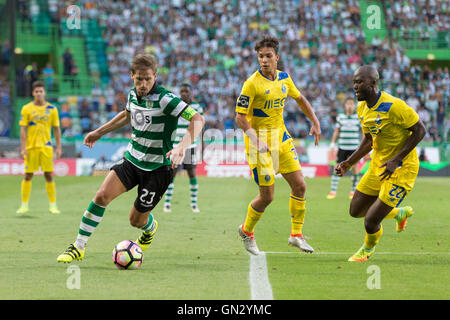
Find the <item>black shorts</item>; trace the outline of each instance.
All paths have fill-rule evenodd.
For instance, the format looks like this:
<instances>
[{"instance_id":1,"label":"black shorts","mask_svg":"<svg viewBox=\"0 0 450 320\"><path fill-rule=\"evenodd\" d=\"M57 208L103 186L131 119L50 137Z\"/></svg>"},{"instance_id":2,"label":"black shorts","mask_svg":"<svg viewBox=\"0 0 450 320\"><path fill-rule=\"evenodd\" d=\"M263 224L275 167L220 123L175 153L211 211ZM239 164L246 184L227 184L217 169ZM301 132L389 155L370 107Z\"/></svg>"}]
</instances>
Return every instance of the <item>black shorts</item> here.
<instances>
[{"instance_id":1,"label":"black shorts","mask_svg":"<svg viewBox=\"0 0 450 320\"><path fill-rule=\"evenodd\" d=\"M197 161L195 152L195 148L191 148L186 150L185 155L183 162L183 169L187 169L185 170L191 169L195 169L197 164Z\"/></svg>"},{"instance_id":2,"label":"black shorts","mask_svg":"<svg viewBox=\"0 0 450 320\"><path fill-rule=\"evenodd\" d=\"M128 191L132 189L137 185L138 187L138 194L134 204L137 211L144 213L152 210L159 202L166 191L170 183L172 182L174 174L172 167L166 165L152 171L148 171L140 169L127 160L125 159L120 163L115 165L110 169L115 171L121 181Z\"/></svg>"},{"instance_id":3,"label":"black shorts","mask_svg":"<svg viewBox=\"0 0 450 320\"><path fill-rule=\"evenodd\" d=\"M337 163L343 162L343 161L347 160L350 155L356 151L354 150L348 150L338 149L337 158Z\"/></svg>"}]
</instances>

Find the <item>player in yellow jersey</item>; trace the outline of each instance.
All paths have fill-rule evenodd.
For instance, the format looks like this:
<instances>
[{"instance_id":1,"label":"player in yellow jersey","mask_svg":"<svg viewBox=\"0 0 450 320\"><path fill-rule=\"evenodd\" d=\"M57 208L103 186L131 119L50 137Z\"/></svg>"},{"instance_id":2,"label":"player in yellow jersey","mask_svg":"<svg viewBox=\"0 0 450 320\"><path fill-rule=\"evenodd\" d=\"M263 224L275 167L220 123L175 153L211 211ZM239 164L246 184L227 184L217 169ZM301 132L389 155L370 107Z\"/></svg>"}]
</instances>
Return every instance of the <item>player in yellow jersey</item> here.
<instances>
[{"instance_id":1,"label":"player in yellow jersey","mask_svg":"<svg viewBox=\"0 0 450 320\"><path fill-rule=\"evenodd\" d=\"M364 136L359 148L347 159L336 166L335 173L341 176L346 172L365 155L373 149L372 158L369 169L362 178L358 185L350 206L350 216L357 218L364 217L366 235L363 245L348 261L366 261L372 254L383 232L381 223L383 219L395 219L397 232L403 231L406 225L407 218L411 216L413 212L411 207L398 207L413 188L419 168L419 162L416 150L417 145L425 135L426 130L417 113L402 100L378 89L379 74L376 69L371 66L362 66L355 71L353 78L353 87L358 100L357 113L362 125Z\"/></svg>"},{"instance_id":2,"label":"player in yellow jersey","mask_svg":"<svg viewBox=\"0 0 450 320\"><path fill-rule=\"evenodd\" d=\"M42 82L36 81L32 86L33 101L23 106L21 111L20 128L20 140L21 148L20 155L24 162L24 178L21 185L21 206L17 211L18 214L28 213L29 209L28 203L31 190L31 181L35 172L41 168L44 173L46 184L46 189L49 201L49 212L53 214L59 214L60 212L57 207L56 202L56 193L55 184L53 178L53 147L51 139L51 133L52 127L56 145L56 158L60 158L61 154L61 135L58 111L56 107L45 100L45 90Z\"/></svg>"},{"instance_id":3,"label":"player in yellow jersey","mask_svg":"<svg viewBox=\"0 0 450 320\"><path fill-rule=\"evenodd\" d=\"M249 204L245 221L238 230L246 248L251 254L258 255L259 251L254 238L254 227L267 207L272 202L274 195L274 175L280 173L290 186L289 208L291 219L291 234L288 240L288 244L298 248L302 251L313 253L313 249L306 241L302 234L302 230L305 214L305 198L306 186L293 141L285 126L283 118L283 110L288 96L292 97L312 123L310 135L314 135L317 146L321 133L320 125L309 102L299 91L288 74L276 69L279 58L278 50L279 42L275 37L265 37L256 44L255 49L260 67L244 84L236 105L236 123L244 132L247 157L253 178L259 188L259 193Z\"/></svg>"}]
</instances>

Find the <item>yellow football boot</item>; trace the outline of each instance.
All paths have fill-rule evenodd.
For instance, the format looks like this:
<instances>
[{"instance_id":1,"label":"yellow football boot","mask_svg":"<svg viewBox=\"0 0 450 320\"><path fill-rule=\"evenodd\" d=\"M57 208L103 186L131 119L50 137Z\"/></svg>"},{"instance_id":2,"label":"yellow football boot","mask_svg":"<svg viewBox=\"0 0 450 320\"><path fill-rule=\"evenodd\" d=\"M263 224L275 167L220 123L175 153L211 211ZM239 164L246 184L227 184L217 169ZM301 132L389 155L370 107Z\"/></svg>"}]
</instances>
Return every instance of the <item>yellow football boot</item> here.
<instances>
[{"instance_id":1,"label":"yellow football boot","mask_svg":"<svg viewBox=\"0 0 450 320\"><path fill-rule=\"evenodd\" d=\"M69 263L73 261L74 260L81 260L84 258L85 250L86 249L82 249L82 250L77 247L75 243L69 246L62 254L57 257L57 261L60 262Z\"/></svg>"},{"instance_id":2,"label":"yellow football boot","mask_svg":"<svg viewBox=\"0 0 450 320\"><path fill-rule=\"evenodd\" d=\"M375 251L375 247L369 250L367 250L363 245L355 254L348 259L348 261L355 262L360 262L367 261L374 252Z\"/></svg>"},{"instance_id":3,"label":"yellow football boot","mask_svg":"<svg viewBox=\"0 0 450 320\"><path fill-rule=\"evenodd\" d=\"M143 232L139 238L136 241L143 251L147 250L150 246L152 242L154 236L157 230L158 224L158 223L155 219L155 225L153 231L149 232L150 233L144 232Z\"/></svg>"},{"instance_id":4,"label":"yellow football boot","mask_svg":"<svg viewBox=\"0 0 450 320\"><path fill-rule=\"evenodd\" d=\"M407 220L407 219L413 215L413 211L412 207L406 206L408 207L404 207L400 208L400 211L395 218L396 222L396 230L397 232L401 232L406 228Z\"/></svg>"}]
</instances>

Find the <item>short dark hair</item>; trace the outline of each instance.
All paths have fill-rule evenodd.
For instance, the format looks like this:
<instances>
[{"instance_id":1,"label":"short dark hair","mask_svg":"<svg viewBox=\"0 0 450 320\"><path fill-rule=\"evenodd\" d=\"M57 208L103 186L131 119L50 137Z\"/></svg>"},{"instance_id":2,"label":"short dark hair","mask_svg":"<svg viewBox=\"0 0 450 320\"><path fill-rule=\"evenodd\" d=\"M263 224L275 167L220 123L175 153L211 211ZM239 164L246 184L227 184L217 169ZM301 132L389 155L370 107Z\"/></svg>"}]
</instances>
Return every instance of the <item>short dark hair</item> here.
<instances>
[{"instance_id":1,"label":"short dark hair","mask_svg":"<svg viewBox=\"0 0 450 320\"><path fill-rule=\"evenodd\" d=\"M186 87L190 89L192 92L192 88L191 84L187 83L183 83L182 82L181 87Z\"/></svg>"},{"instance_id":2,"label":"short dark hair","mask_svg":"<svg viewBox=\"0 0 450 320\"><path fill-rule=\"evenodd\" d=\"M279 46L279 42L277 38L272 36L264 36L262 39L257 42L254 49L257 52L262 48L266 47L273 48L275 52L275 54L278 54Z\"/></svg>"},{"instance_id":3,"label":"short dark hair","mask_svg":"<svg viewBox=\"0 0 450 320\"><path fill-rule=\"evenodd\" d=\"M32 90L33 92L35 88L41 87L45 89L44 83L41 81L34 81L32 84Z\"/></svg>"},{"instance_id":4,"label":"short dark hair","mask_svg":"<svg viewBox=\"0 0 450 320\"><path fill-rule=\"evenodd\" d=\"M156 74L158 66L157 59L153 55L141 54L137 54L132 60L130 69L133 74L138 70L152 69Z\"/></svg>"}]
</instances>

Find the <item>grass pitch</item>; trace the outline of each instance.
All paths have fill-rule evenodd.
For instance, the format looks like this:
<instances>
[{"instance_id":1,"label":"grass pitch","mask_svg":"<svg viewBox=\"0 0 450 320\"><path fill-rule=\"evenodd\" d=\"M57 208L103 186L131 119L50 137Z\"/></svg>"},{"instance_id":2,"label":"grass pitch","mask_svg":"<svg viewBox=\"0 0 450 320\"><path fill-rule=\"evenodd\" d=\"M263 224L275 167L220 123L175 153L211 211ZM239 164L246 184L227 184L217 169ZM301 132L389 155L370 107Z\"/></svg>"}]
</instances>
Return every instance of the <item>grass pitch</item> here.
<instances>
[{"instance_id":1,"label":"grass pitch","mask_svg":"<svg viewBox=\"0 0 450 320\"><path fill-rule=\"evenodd\" d=\"M108 207L103 220L88 242L85 259L71 264L58 264L55 259L76 237L81 217L102 181L104 177L56 177L58 204L62 213L56 216L49 214L43 177L34 177L29 213L21 216L15 213L20 203L20 177L1 176L0 181L0 201L2 210L0 232L2 270L0 274L0 299L194 299L250 299L249 265L250 259L237 235L237 228L244 220L248 203L257 194L257 188L253 181L242 178L199 178L199 206L202 212L195 214L190 211L188 181L186 176L177 176L172 213L162 213L162 201L153 212L160 225L151 248L145 252L143 265L139 270L120 271L113 265L111 255L115 244L126 239L135 240L141 232L129 225L128 214L137 192L132 190L113 201ZM288 211L289 187L283 179L276 179L274 202L269 206L256 228L255 234L260 250L266 252L268 276L275 299L299 300L314 299L449 299L450 268L449 219L447 211L450 203L448 196L450 178L418 178L414 189L403 204L413 206L415 214L409 221L406 232L396 234L394 221L388 220L383 223L384 234L371 259L364 263L351 263L346 260L361 246L364 236L363 220L348 216L350 178L341 179L336 200L326 200L330 178L307 179L307 211L303 233L313 239L309 241L317 253L310 255L304 254L287 245L290 228L290 219ZM377 288L370 290L367 284L372 283L374 267L377 271Z\"/></svg>"}]
</instances>

